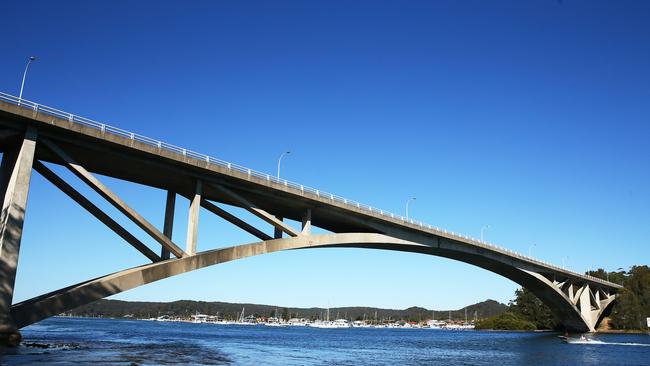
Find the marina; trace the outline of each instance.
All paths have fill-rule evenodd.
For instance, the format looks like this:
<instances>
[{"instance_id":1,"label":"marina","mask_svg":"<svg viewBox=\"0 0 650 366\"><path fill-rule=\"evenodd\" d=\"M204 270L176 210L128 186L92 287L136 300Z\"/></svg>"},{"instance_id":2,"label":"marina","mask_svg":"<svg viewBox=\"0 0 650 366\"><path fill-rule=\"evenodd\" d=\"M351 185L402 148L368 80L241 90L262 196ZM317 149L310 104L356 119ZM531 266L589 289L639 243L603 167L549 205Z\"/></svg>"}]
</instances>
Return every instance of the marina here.
<instances>
[{"instance_id":1,"label":"marina","mask_svg":"<svg viewBox=\"0 0 650 366\"><path fill-rule=\"evenodd\" d=\"M323 319L291 318L287 320L275 317L255 317L252 315L244 316L244 308L235 321L222 318L218 314L214 315L201 314L197 313L188 318L184 317L172 317L165 315L153 318L141 319L137 320L159 322L205 324L221 326L228 326L232 325L243 326L290 327L306 327L324 329L343 329L358 328L381 329L429 329L452 330L474 330L474 322L445 321L435 320L429 320L418 322L411 322L403 320L383 320L379 321L357 320L352 321L342 318L338 318L333 320L329 320L329 314Z\"/></svg>"}]
</instances>

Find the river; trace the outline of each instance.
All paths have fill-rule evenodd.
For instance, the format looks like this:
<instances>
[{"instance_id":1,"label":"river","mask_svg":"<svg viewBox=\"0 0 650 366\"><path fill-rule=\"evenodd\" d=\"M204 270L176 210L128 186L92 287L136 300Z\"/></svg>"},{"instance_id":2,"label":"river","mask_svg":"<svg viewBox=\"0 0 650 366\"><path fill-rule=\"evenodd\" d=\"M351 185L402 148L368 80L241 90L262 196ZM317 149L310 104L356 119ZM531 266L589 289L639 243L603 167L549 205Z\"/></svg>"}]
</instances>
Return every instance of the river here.
<instances>
[{"instance_id":1,"label":"river","mask_svg":"<svg viewBox=\"0 0 650 366\"><path fill-rule=\"evenodd\" d=\"M317 329L305 327L225 326L221 325L105 319L51 318L23 329L23 346L4 350L1 359L3 365L150 365L418 365L484 365L497 366L520 365L650 365L650 335L623 335L601 334L593 336L604 344L565 344L553 333L468 331L453 331L418 329ZM24 344L48 344L50 348L40 348Z\"/></svg>"}]
</instances>

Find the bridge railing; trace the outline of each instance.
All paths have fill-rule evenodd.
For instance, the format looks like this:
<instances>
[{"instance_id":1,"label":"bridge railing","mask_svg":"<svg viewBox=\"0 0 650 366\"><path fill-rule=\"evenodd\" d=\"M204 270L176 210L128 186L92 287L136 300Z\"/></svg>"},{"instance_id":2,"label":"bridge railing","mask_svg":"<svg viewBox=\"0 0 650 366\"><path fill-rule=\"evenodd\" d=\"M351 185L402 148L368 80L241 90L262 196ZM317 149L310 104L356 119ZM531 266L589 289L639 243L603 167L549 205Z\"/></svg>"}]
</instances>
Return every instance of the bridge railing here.
<instances>
[{"instance_id":1,"label":"bridge railing","mask_svg":"<svg viewBox=\"0 0 650 366\"><path fill-rule=\"evenodd\" d=\"M593 281L609 285L609 282L560 267L519 253L497 245L433 226L399 215L330 193L271 175L171 144L96 121L64 111L8 94L0 92L0 100L58 118L74 123L99 130L99 131L120 136L160 149L176 153L224 168L288 187L342 204L346 206L381 215L394 220L398 220L406 224L453 237L487 249L499 252L560 271L569 272L577 276L588 278Z\"/></svg>"}]
</instances>

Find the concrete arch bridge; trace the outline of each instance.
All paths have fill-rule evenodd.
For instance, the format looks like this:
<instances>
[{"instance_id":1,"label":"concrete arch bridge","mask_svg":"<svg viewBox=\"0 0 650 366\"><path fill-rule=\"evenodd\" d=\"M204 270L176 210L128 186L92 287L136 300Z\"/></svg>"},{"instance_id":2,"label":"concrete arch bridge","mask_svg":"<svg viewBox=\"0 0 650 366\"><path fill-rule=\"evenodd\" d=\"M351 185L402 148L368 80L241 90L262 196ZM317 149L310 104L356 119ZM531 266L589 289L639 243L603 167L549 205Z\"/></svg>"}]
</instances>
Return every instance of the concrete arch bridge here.
<instances>
[{"instance_id":1,"label":"concrete arch bridge","mask_svg":"<svg viewBox=\"0 0 650 366\"><path fill-rule=\"evenodd\" d=\"M571 271L477 240L443 230L340 197L107 125L36 103L0 93L0 148L3 154L0 172L0 195L3 199L0 229L0 333L11 338L20 328L107 296L186 272L229 261L284 250L343 247L401 251L445 257L477 266L505 277L530 290L554 312L569 331L585 332L593 331L616 297L620 285ZM12 305L16 271L31 176L34 170L103 223L152 263L86 281ZM161 229L147 220L97 178L96 173L167 191L165 219ZM200 206L258 238L259 242L197 252L196 248ZM152 243L145 244L49 168L46 164L56 164L64 166L151 237ZM183 248L171 240L176 197L183 197L190 201L186 242ZM270 225L266 228L259 228L224 209L224 205L243 208ZM311 231L313 225L333 233L316 235ZM300 229L287 224L285 218L303 222Z\"/></svg>"}]
</instances>

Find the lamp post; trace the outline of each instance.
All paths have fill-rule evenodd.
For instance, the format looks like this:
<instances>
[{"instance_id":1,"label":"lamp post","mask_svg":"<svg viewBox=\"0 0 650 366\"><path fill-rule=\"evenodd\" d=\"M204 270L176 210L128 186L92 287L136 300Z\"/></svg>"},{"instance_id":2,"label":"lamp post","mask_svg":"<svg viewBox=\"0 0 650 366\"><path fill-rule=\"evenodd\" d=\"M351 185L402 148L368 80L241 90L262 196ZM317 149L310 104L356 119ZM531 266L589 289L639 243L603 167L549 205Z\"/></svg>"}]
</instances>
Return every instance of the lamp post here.
<instances>
[{"instance_id":1,"label":"lamp post","mask_svg":"<svg viewBox=\"0 0 650 366\"><path fill-rule=\"evenodd\" d=\"M280 173L281 161L284 156L289 154L291 153L290 151L286 151L281 154L278 160L277 169L277 176L278 182L280 179Z\"/></svg>"},{"instance_id":2,"label":"lamp post","mask_svg":"<svg viewBox=\"0 0 650 366\"><path fill-rule=\"evenodd\" d=\"M528 257L531 258L532 258L532 248L536 246L536 244L532 244L529 246L529 250Z\"/></svg>"},{"instance_id":3,"label":"lamp post","mask_svg":"<svg viewBox=\"0 0 650 366\"><path fill-rule=\"evenodd\" d=\"M414 197L410 198L409 198L406 203L406 219L408 222L409 218L409 205L411 201L415 201L417 199Z\"/></svg>"},{"instance_id":4,"label":"lamp post","mask_svg":"<svg viewBox=\"0 0 650 366\"><path fill-rule=\"evenodd\" d=\"M481 229L480 234L481 242L485 241L484 240L484 231L485 229L489 229L491 227L488 223L487 225L484 225Z\"/></svg>"},{"instance_id":5,"label":"lamp post","mask_svg":"<svg viewBox=\"0 0 650 366\"><path fill-rule=\"evenodd\" d=\"M26 77L29 67L32 62L36 60L36 57L32 56L29 59L25 68L22 80L21 85L18 104L20 105L22 98Z\"/></svg>"},{"instance_id":6,"label":"lamp post","mask_svg":"<svg viewBox=\"0 0 650 366\"><path fill-rule=\"evenodd\" d=\"M566 269L566 259L568 259L568 256L563 256L565 257L562 257L563 268Z\"/></svg>"}]
</instances>

